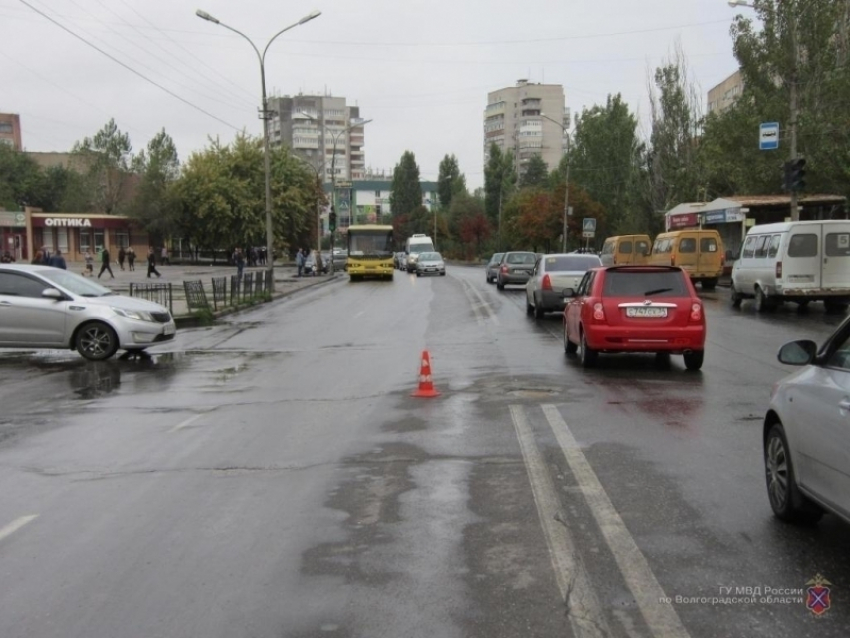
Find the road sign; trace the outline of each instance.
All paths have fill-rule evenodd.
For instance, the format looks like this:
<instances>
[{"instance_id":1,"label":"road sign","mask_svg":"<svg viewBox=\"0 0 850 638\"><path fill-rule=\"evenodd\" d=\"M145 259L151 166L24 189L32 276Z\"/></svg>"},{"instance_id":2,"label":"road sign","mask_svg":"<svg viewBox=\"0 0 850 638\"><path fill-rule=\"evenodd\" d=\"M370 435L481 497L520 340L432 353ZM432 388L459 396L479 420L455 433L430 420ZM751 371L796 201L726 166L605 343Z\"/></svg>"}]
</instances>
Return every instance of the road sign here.
<instances>
[{"instance_id":1,"label":"road sign","mask_svg":"<svg viewBox=\"0 0 850 638\"><path fill-rule=\"evenodd\" d=\"M759 133L759 150L775 150L779 148L779 122L767 122L760 124Z\"/></svg>"},{"instance_id":2,"label":"road sign","mask_svg":"<svg viewBox=\"0 0 850 638\"><path fill-rule=\"evenodd\" d=\"M596 222L596 218L583 218L582 227L582 238L595 238Z\"/></svg>"}]
</instances>

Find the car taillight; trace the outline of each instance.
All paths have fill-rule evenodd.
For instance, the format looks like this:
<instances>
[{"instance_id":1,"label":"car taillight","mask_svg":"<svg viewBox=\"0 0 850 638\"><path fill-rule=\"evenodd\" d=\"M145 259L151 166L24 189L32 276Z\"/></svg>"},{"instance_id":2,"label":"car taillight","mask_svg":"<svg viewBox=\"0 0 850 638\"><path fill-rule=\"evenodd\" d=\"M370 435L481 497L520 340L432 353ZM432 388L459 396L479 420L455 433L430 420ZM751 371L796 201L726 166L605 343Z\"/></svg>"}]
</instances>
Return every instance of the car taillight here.
<instances>
[{"instance_id":1,"label":"car taillight","mask_svg":"<svg viewBox=\"0 0 850 638\"><path fill-rule=\"evenodd\" d=\"M782 263L781 261L777 261L775 267L775 277L778 279L782 277Z\"/></svg>"},{"instance_id":2,"label":"car taillight","mask_svg":"<svg viewBox=\"0 0 850 638\"><path fill-rule=\"evenodd\" d=\"M605 315L603 305L601 302L598 302L593 305L593 319L596 321L605 321Z\"/></svg>"},{"instance_id":3,"label":"car taillight","mask_svg":"<svg viewBox=\"0 0 850 638\"><path fill-rule=\"evenodd\" d=\"M702 318L702 307L700 303L693 302L691 308L690 317L690 321L695 322L701 322Z\"/></svg>"},{"instance_id":4,"label":"car taillight","mask_svg":"<svg viewBox=\"0 0 850 638\"><path fill-rule=\"evenodd\" d=\"M503 273L507 273L508 271L508 269L506 265L502 265L504 266L501 266L500 271Z\"/></svg>"},{"instance_id":5,"label":"car taillight","mask_svg":"<svg viewBox=\"0 0 850 638\"><path fill-rule=\"evenodd\" d=\"M721 262L721 266L725 266L725 255L721 254L720 259Z\"/></svg>"},{"instance_id":6,"label":"car taillight","mask_svg":"<svg viewBox=\"0 0 850 638\"><path fill-rule=\"evenodd\" d=\"M550 278L549 274L545 274L542 280L542 289L545 290L551 291L552 287Z\"/></svg>"},{"instance_id":7,"label":"car taillight","mask_svg":"<svg viewBox=\"0 0 850 638\"><path fill-rule=\"evenodd\" d=\"M670 261L670 265L673 266L675 266L675 255L671 255Z\"/></svg>"}]
</instances>

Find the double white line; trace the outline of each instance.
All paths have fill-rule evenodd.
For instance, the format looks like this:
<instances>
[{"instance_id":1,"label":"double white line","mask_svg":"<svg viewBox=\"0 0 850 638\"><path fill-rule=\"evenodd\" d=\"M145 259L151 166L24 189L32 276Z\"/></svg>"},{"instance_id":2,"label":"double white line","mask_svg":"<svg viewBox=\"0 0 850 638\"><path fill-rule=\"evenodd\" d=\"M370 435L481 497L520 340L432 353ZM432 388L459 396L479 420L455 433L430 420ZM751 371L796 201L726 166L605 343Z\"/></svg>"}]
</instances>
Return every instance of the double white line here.
<instances>
[{"instance_id":1,"label":"double white line","mask_svg":"<svg viewBox=\"0 0 850 638\"><path fill-rule=\"evenodd\" d=\"M542 410L608 546L652 634L660 638L690 638L673 606L662 602L666 595L651 570L647 561L617 512L557 408L553 405L542 405ZM530 480L538 512L549 549L559 589L566 603L575 636L593 638L611 635L601 607L567 528L558 496L537 446L522 405L511 405L510 410Z\"/></svg>"}]
</instances>

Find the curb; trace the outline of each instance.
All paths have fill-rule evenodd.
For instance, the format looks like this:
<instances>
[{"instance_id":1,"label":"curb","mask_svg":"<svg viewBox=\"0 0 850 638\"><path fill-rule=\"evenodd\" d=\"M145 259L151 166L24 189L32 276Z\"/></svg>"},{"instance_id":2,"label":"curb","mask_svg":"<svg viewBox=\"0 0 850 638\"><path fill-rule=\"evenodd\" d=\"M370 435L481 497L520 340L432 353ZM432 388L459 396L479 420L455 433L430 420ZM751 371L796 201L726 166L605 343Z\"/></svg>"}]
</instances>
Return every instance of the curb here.
<instances>
[{"instance_id":1,"label":"curb","mask_svg":"<svg viewBox=\"0 0 850 638\"><path fill-rule=\"evenodd\" d=\"M262 301L250 306L225 308L221 310L212 312L213 324L220 318L252 309L264 303L271 303L295 294L303 290L318 286L327 284L337 279L339 276L336 274L325 277L317 278L317 281L311 282L290 290L273 293L272 298L266 301ZM200 317L193 315L182 315L173 317L177 328L202 327L209 325L203 322Z\"/></svg>"}]
</instances>

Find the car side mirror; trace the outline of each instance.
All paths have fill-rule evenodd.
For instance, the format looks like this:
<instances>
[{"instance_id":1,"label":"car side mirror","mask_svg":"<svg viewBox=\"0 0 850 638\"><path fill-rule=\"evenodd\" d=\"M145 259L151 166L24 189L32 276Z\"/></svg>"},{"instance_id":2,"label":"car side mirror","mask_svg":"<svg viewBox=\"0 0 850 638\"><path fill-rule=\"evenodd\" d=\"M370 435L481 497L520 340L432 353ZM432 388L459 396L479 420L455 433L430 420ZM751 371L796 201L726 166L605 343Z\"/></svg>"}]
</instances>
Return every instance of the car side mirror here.
<instances>
[{"instance_id":1,"label":"car side mirror","mask_svg":"<svg viewBox=\"0 0 850 638\"><path fill-rule=\"evenodd\" d=\"M562 291L562 297L566 299L567 298L571 298L576 296L575 291L573 288L564 288Z\"/></svg>"},{"instance_id":2,"label":"car side mirror","mask_svg":"<svg viewBox=\"0 0 850 638\"><path fill-rule=\"evenodd\" d=\"M811 340L797 340L785 344L780 348L777 357L781 363L789 365L801 366L810 364L814 359L817 353L817 344Z\"/></svg>"},{"instance_id":3,"label":"car side mirror","mask_svg":"<svg viewBox=\"0 0 850 638\"><path fill-rule=\"evenodd\" d=\"M42 297L52 299L56 301L61 301L65 299L65 297L62 292L57 289L53 288L48 288L42 291Z\"/></svg>"}]
</instances>

